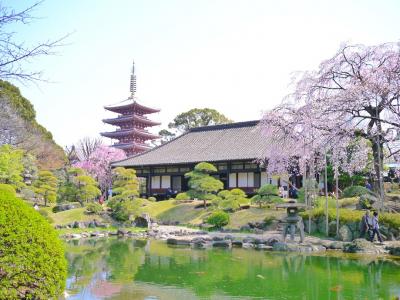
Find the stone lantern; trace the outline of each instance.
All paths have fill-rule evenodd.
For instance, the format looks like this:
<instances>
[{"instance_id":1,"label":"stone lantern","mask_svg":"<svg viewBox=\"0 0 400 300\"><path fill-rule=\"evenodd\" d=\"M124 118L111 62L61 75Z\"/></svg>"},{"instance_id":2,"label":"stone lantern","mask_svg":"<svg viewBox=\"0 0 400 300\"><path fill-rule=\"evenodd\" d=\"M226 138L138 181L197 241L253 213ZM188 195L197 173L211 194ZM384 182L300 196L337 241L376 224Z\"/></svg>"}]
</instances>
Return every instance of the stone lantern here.
<instances>
[{"instance_id":1,"label":"stone lantern","mask_svg":"<svg viewBox=\"0 0 400 300\"><path fill-rule=\"evenodd\" d=\"M285 241L288 233L290 234L290 240L294 242L294 238L296 231L297 230L298 230L300 235L300 242L301 244L304 240L304 226L302 218L298 215L298 212L299 208L303 208L307 206L306 205L302 203L298 203L294 200L292 200L288 202L283 204L279 204L275 207L280 208L286 208L287 212L287 215L285 219L285 226L283 232L283 241Z\"/></svg>"}]
</instances>

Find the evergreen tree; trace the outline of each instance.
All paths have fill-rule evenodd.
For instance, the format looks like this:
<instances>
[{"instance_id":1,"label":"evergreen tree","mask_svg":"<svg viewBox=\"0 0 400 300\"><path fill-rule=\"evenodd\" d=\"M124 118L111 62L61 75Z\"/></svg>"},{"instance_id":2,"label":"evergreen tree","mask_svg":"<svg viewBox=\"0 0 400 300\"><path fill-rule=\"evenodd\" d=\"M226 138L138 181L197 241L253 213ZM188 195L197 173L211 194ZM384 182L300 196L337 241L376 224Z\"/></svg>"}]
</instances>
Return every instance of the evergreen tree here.
<instances>
[{"instance_id":1,"label":"evergreen tree","mask_svg":"<svg viewBox=\"0 0 400 300\"><path fill-rule=\"evenodd\" d=\"M38 196L43 199L45 207L46 206L48 202L53 203L56 201L57 193L56 195L58 179L57 178L52 172L48 171L40 171L39 174L38 178L34 183L34 190L37 196Z\"/></svg>"},{"instance_id":2,"label":"evergreen tree","mask_svg":"<svg viewBox=\"0 0 400 300\"><path fill-rule=\"evenodd\" d=\"M215 178L210 175L210 174L218 171L215 166L209 163L205 162L201 162L195 166L194 170L185 174L185 177L189 178L189 185L190 189L188 193L190 194L192 198L198 198L203 199L204 203L204 208L206 208L206 199L213 193L215 193L222 189L223 189L223 183L219 180Z\"/></svg>"}]
</instances>

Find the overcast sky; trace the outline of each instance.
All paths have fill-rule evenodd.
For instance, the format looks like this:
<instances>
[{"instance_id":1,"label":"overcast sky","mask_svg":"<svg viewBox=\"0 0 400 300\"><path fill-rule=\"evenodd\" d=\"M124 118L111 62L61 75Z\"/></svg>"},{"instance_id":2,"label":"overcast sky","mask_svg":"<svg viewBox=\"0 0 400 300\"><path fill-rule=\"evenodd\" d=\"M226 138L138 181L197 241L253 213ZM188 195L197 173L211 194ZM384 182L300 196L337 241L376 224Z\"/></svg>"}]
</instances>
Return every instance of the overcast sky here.
<instances>
[{"instance_id":1,"label":"overcast sky","mask_svg":"<svg viewBox=\"0 0 400 300\"><path fill-rule=\"evenodd\" d=\"M144 105L160 108L161 112L151 117L163 123L156 131L166 126L178 113L194 108L210 107L216 109L235 121L258 120L264 111L276 105L289 91L288 87L293 72L317 68L321 61L332 56L343 42L374 44L400 41L400 1L337 1L280 1L186 0L174 1L170 0L114 1L84 0L54 1L46 0L34 13L39 19L27 26L16 26L19 39L31 43L45 39L56 38L68 33L73 33L68 39L68 45L59 49L58 55L39 59L30 63L27 68L44 71L44 77L52 82L36 85L15 83L35 106L38 121L53 133L55 140L62 146L73 143L85 136L97 136L100 131L111 129L102 123L101 119L110 116L102 106L124 101L129 95L129 80L132 60L135 60L137 80L137 96ZM6 4L20 10L34 1L2 1Z\"/></svg>"}]
</instances>

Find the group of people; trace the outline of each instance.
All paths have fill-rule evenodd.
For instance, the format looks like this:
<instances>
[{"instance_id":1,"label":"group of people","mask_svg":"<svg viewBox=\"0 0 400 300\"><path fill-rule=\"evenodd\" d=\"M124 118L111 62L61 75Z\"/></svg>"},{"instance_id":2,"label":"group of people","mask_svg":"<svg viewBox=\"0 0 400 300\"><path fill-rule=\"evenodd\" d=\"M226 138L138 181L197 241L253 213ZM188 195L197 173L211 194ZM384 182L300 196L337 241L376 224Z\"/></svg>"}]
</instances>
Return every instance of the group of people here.
<instances>
[{"instance_id":1,"label":"group of people","mask_svg":"<svg viewBox=\"0 0 400 300\"><path fill-rule=\"evenodd\" d=\"M376 235L380 243L384 242L383 241L379 229L378 212L374 212L372 217L371 215L370 217L370 212L367 210L361 221L361 228L360 237L365 237L372 242L374 241L375 235Z\"/></svg>"}]
</instances>

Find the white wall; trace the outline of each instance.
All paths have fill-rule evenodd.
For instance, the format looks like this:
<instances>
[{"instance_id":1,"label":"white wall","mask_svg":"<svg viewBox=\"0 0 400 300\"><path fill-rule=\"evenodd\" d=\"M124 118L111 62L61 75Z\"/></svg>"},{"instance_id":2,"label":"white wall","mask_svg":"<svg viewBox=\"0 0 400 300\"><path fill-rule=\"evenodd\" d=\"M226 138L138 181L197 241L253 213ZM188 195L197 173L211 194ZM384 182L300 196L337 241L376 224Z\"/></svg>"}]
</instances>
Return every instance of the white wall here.
<instances>
[{"instance_id":1,"label":"white wall","mask_svg":"<svg viewBox=\"0 0 400 300\"><path fill-rule=\"evenodd\" d=\"M171 180L170 176L162 176L161 181L161 188L166 189L171 187Z\"/></svg>"},{"instance_id":2,"label":"white wall","mask_svg":"<svg viewBox=\"0 0 400 300\"><path fill-rule=\"evenodd\" d=\"M159 189L161 185L161 183L160 176L152 176L151 179L151 188L154 189Z\"/></svg>"},{"instance_id":3,"label":"white wall","mask_svg":"<svg viewBox=\"0 0 400 300\"><path fill-rule=\"evenodd\" d=\"M229 187L231 188L235 188L236 186L236 173L230 173L229 176Z\"/></svg>"}]
</instances>

